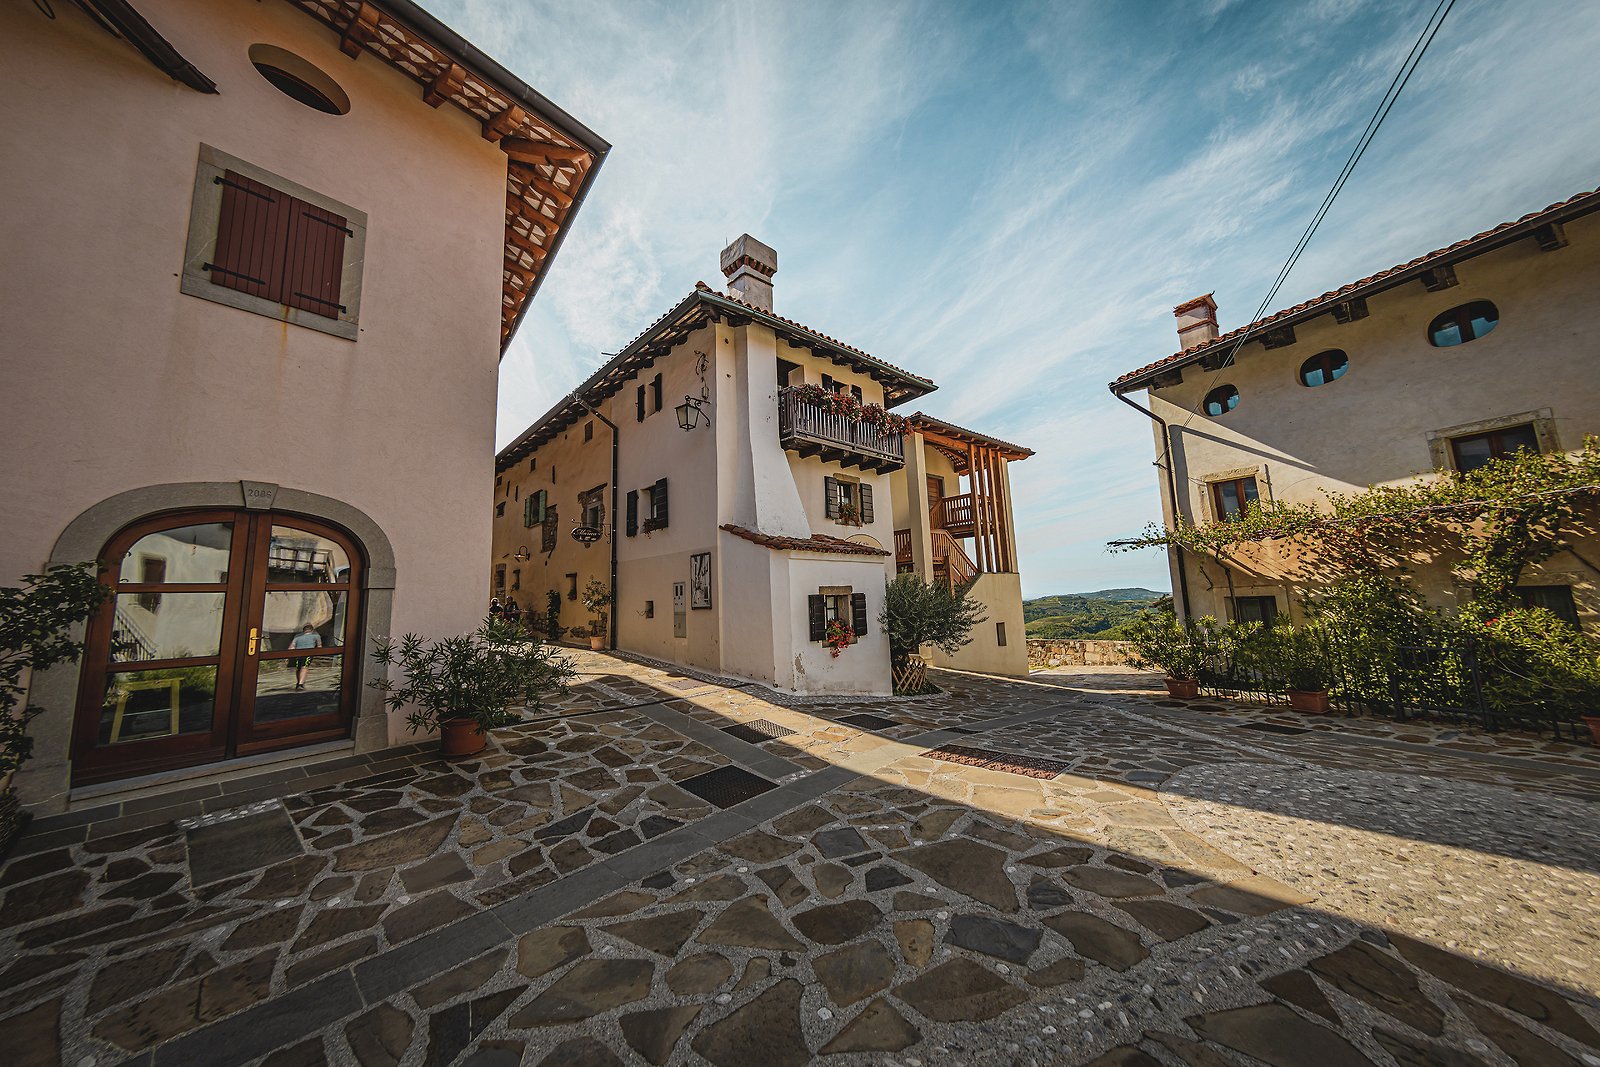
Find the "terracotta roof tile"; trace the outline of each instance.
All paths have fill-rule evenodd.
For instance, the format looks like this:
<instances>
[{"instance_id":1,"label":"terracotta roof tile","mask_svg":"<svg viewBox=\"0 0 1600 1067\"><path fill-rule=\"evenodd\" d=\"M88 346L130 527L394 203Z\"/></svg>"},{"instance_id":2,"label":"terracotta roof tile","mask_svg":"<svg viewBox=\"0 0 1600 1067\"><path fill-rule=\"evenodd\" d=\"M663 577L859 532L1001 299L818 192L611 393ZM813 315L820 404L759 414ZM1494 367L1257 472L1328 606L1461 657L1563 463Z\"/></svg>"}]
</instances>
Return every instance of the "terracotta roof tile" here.
<instances>
[{"instance_id":1,"label":"terracotta roof tile","mask_svg":"<svg viewBox=\"0 0 1600 1067\"><path fill-rule=\"evenodd\" d=\"M1222 334L1215 339L1186 349L1122 375L1110 384L1111 391L1117 392L1127 383L1142 379L1154 372L1192 362L1205 353L1286 319L1293 318L1321 305L1331 304L1356 292L1381 283L1401 273L1432 265L1434 261L1447 260L1474 245L1491 239L1511 228L1539 225L1549 215L1574 215L1584 213L1565 210L1581 205L1590 210L1600 209L1600 188L1581 193L1515 220L1503 223L1480 233L1287 308L1275 312L1257 321ZM1180 310L1188 305L1179 305Z\"/></svg>"},{"instance_id":2,"label":"terracotta roof tile","mask_svg":"<svg viewBox=\"0 0 1600 1067\"><path fill-rule=\"evenodd\" d=\"M766 534L732 524L723 524L720 528L746 540L770 549L782 551L796 550L835 554L885 557L890 554L887 550L823 534L814 534L807 538Z\"/></svg>"}]
</instances>

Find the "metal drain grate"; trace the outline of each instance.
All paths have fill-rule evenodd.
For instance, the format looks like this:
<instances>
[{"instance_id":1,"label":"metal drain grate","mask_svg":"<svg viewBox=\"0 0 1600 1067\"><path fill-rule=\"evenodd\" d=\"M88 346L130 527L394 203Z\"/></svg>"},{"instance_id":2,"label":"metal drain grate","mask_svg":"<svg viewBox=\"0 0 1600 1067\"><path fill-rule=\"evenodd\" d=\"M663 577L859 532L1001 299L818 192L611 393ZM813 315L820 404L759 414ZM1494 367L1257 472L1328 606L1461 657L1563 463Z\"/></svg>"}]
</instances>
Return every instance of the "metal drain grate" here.
<instances>
[{"instance_id":1,"label":"metal drain grate","mask_svg":"<svg viewBox=\"0 0 1600 1067\"><path fill-rule=\"evenodd\" d=\"M1264 722L1243 724L1240 728L1287 735L1294 735L1312 732L1308 729Z\"/></svg>"},{"instance_id":2,"label":"metal drain grate","mask_svg":"<svg viewBox=\"0 0 1600 1067\"><path fill-rule=\"evenodd\" d=\"M1068 770L1071 765L1062 761L1014 754L960 745L945 745L920 753L925 757L953 763L1016 774L1039 779L1049 779Z\"/></svg>"},{"instance_id":3,"label":"metal drain grate","mask_svg":"<svg viewBox=\"0 0 1600 1067\"><path fill-rule=\"evenodd\" d=\"M838 722L862 728L875 730L893 728L904 724L883 716L871 713L859 713L837 719Z\"/></svg>"},{"instance_id":4,"label":"metal drain grate","mask_svg":"<svg viewBox=\"0 0 1600 1067\"><path fill-rule=\"evenodd\" d=\"M756 745L772 739L788 736L796 731L764 719L758 719L723 728L723 732L740 740Z\"/></svg>"},{"instance_id":5,"label":"metal drain grate","mask_svg":"<svg viewBox=\"0 0 1600 1067\"><path fill-rule=\"evenodd\" d=\"M728 765L687 779L677 783L680 788L720 808L727 808L775 788L775 783L736 766Z\"/></svg>"}]
</instances>

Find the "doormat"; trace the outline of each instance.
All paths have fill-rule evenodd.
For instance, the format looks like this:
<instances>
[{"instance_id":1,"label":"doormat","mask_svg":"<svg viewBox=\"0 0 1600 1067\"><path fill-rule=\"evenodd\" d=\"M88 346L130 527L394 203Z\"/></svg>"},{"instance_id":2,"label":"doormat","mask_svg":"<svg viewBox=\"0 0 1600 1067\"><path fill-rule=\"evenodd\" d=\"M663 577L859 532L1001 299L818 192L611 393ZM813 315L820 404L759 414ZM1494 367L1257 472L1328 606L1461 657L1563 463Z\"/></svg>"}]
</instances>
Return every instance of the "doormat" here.
<instances>
[{"instance_id":1,"label":"doormat","mask_svg":"<svg viewBox=\"0 0 1600 1067\"><path fill-rule=\"evenodd\" d=\"M757 719L723 728L723 732L742 741L754 744L759 744L772 739L788 736L796 731L764 719Z\"/></svg>"},{"instance_id":2,"label":"doormat","mask_svg":"<svg viewBox=\"0 0 1600 1067\"><path fill-rule=\"evenodd\" d=\"M920 753L925 757L948 762L1016 774L1038 779L1050 779L1070 769L1070 763L1044 758L1019 755L960 745L945 745Z\"/></svg>"},{"instance_id":3,"label":"doormat","mask_svg":"<svg viewBox=\"0 0 1600 1067\"><path fill-rule=\"evenodd\" d=\"M1253 723L1243 724L1240 728L1287 735L1293 735L1311 732L1308 728L1295 727L1265 722L1255 722Z\"/></svg>"},{"instance_id":4,"label":"doormat","mask_svg":"<svg viewBox=\"0 0 1600 1067\"><path fill-rule=\"evenodd\" d=\"M273 808L236 817L202 822L187 829L187 838L191 884L201 886L258 870L304 853L302 842L288 814L280 804L273 802Z\"/></svg>"},{"instance_id":5,"label":"doormat","mask_svg":"<svg viewBox=\"0 0 1600 1067\"><path fill-rule=\"evenodd\" d=\"M775 783L736 766L728 765L675 783L682 789L720 808L727 808L775 788Z\"/></svg>"},{"instance_id":6,"label":"doormat","mask_svg":"<svg viewBox=\"0 0 1600 1067\"><path fill-rule=\"evenodd\" d=\"M840 718L838 722L866 729L878 730L896 727L904 724L887 717L871 713L860 713Z\"/></svg>"}]
</instances>

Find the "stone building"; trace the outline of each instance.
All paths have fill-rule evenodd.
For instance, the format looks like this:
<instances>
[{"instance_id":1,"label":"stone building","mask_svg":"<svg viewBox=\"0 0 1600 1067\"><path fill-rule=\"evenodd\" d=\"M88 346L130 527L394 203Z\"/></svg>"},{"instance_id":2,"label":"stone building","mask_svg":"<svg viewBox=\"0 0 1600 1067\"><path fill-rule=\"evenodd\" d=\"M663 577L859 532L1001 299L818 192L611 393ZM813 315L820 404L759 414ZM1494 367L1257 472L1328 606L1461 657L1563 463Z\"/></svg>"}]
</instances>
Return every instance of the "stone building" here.
<instances>
[{"instance_id":1,"label":"stone building","mask_svg":"<svg viewBox=\"0 0 1600 1067\"><path fill-rule=\"evenodd\" d=\"M278 764L334 759L412 739L369 686L372 635L462 632L481 619L481 560L490 548L490 523L481 510L497 395L497 365L609 148L603 140L409 0L140 0L85 3L0 8L0 33L12 46L16 82L6 111L0 187L7 214L0 315L5 320L8 414L0 434L11 460L0 474L0 567L7 585L50 564L102 560L118 595L88 627L85 661L32 678L34 755L16 785L40 812L133 788Z\"/></svg>"},{"instance_id":2,"label":"stone building","mask_svg":"<svg viewBox=\"0 0 1600 1067\"><path fill-rule=\"evenodd\" d=\"M1587 370L1596 348L1585 324L1600 268L1600 191L1579 195L1221 334L1210 294L1175 307L1181 351L1119 377L1109 389L1152 419L1164 521L1170 527L1176 514L1195 524L1226 521L1256 499L1319 504L1327 494L1423 477L1442 469L1466 470L1525 447L1545 452L1578 447L1587 435L1600 433L1600 390ZM1187 615L1262 621L1297 615L1304 574L1294 553L1242 553L1233 567L1173 550L1169 555L1176 605ZM1577 545L1524 573L1523 599L1591 627L1600 622L1600 592L1595 585L1600 552ZM1436 606L1451 610L1463 597L1445 558L1416 562L1413 583ZM1148 409L1129 399L1146 390Z\"/></svg>"},{"instance_id":3,"label":"stone building","mask_svg":"<svg viewBox=\"0 0 1600 1067\"><path fill-rule=\"evenodd\" d=\"M776 251L745 234L721 254L728 293L700 285L498 454L493 543L488 591L543 619L552 611L567 637L807 693L887 693L892 689L887 645L878 622L886 579L895 572L903 469L916 468L921 493L930 467L913 420L906 425L889 410L934 391L934 383L772 311ZM988 554L958 582L983 597L1017 588L1004 457L983 437L967 434L984 466L978 492L985 525L968 523L961 536L981 535ZM1019 592L1015 602L992 605L991 613L1011 626L1018 674L1027 672ZM615 594L603 621L581 603L591 580ZM835 656L826 641L830 627L847 629L854 642ZM922 523L923 571L934 574ZM926 420L941 433L968 433ZM956 470L941 457L954 491Z\"/></svg>"}]
</instances>

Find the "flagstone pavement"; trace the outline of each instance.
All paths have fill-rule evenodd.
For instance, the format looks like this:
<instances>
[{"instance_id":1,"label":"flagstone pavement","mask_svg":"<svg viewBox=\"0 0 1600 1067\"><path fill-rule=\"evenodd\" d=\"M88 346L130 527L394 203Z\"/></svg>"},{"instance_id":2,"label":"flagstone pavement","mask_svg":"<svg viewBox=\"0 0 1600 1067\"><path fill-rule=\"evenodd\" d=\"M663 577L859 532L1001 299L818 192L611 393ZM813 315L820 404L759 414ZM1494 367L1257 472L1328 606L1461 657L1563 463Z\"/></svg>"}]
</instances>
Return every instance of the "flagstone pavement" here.
<instances>
[{"instance_id":1,"label":"flagstone pavement","mask_svg":"<svg viewBox=\"0 0 1600 1067\"><path fill-rule=\"evenodd\" d=\"M1012 682L937 671L938 697L856 702L801 700L606 655L575 652L583 680L568 697L499 732L479 758L445 763L426 743L39 821L0 872L0 1032L7 1065L552 1065L881 1065L1074 1064L1187 1067L1600 1064L1600 769L1586 747L1441 740L1437 729L1261 731L1257 715L1064 676Z\"/></svg>"}]
</instances>

